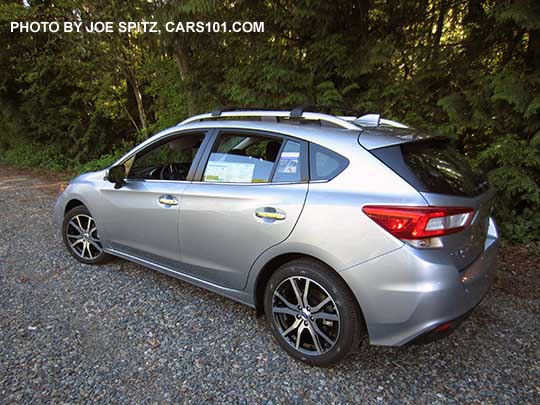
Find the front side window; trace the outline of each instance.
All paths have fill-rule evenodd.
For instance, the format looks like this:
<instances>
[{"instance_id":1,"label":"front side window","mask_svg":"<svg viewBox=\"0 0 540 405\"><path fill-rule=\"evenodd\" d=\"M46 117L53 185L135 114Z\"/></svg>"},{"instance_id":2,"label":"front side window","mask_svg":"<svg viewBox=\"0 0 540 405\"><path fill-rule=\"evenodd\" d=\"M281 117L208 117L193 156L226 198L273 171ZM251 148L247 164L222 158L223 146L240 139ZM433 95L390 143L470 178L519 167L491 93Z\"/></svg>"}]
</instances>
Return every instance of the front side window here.
<instances>
[{"instance_id":1,"label":"front side window","mask_svg":"<svg viewBox=\"0 0 540 405\"><path fill-rule=\"evenodd\" d=\"M129 172L128 178L136 180L164 180L185 181L196 154L204 138L205 133L190 133L177 136L173 139L149 148L142 151L137 154Z\"/></svg>"},{"instance_id":2,"label":"front side window","mask_svg":"<svg viewBox=\"0 0 540 405\"><path fill-rule=\"evenodd\" d=\"M239 133L226 133L219 136L210 155L203 177L203 181L210 182L239 183L263 183L270 182L274 167L283 143L282 139L265 136L241 134Z\"/></svg>"}]
</instances>

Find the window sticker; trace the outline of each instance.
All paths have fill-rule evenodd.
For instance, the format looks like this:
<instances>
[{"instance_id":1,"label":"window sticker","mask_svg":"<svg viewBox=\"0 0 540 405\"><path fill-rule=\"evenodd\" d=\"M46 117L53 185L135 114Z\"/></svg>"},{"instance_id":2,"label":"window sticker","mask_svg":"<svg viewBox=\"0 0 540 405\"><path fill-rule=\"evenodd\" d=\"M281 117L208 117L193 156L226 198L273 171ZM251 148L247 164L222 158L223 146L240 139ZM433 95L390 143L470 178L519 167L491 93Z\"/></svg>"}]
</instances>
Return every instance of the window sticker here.
<instances>
[{"instance_id":1,"label":"window sticker","mask_svg":"<svg viewBox=\"0 0 540 405\"><path fill-rule=\"evenodd\" d=\"M229 162L215 161L209 161L205 172L204 181L229 182L252 182L255 164Z\"/></svg>"},{"instance_id":2,"label":"window sticker","mask_svg":"<svg viewBox=\"0 0 540 405\"><path fill-rule=\"evenodd\" d=\"M298 164L300 153L298 152L283 152L280 159L277 170L278 173L291 174L296 174L298 169Z\"/></svg>"}]
</instances>

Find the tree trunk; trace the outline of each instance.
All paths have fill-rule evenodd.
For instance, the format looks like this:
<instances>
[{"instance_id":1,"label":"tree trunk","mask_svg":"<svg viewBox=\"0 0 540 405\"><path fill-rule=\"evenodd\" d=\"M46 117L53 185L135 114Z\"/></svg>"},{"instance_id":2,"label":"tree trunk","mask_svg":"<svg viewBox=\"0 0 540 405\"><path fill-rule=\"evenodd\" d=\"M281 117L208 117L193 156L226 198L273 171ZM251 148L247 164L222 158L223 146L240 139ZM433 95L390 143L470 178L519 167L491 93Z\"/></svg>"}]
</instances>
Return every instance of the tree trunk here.
<instances>
[{"instance_id":1,"label":"tree trunk","mask_svg":"<svg viewBox=\"0 0 540 405\"><path fill-rule=\"evenodd\" d=\"M466 60L471 61L476 60L478 56L484 49L485 36L483 26L489 26L489 23L483 7L483 0L469 0L467 6L467 12L463 21L463 28L466 34L465 46L464 47Z\"/></svg>"},{"instance_id":2,"label":"tree trunk","mask_svg":"<svg viewBox=\"0 0 540 405\"><path fill-rule=\"evenodd\" d=\"M191 79L190 74L190 69L187 57L185 52L183 48L179 45L177 45L174 50L174 57L181 79L185 83L186 93L186 99L188 114L191 116L196 115L194 102L193 97L193 91Z\"/></svg>"},{"instance_id":3,"label":"tree trunk","mask_svg":"<svg viewBox=\"0 0 540 405\"><path fill-rule=\"evenodd\" d=\"M140 120L142 129L146 132L148 126L147 123L146 114L145 110L141 91L135 75L135 73L129 64L126 64L126 74L128 81L130 84L134 93L138 110Z\"/></svg>"},{"instance_id":4,"label":"tree trunk","mask_svg":"<svg viewBox=\"0 0 540 405\"><path fill-rule=\"evenodd\" d=\"M433 44L433 49L432 60L438 60L440 48L440 43L444 26L444 22L446 14L448 10L448 0L441 0L440 5L437 23L436 30L434 35Z\"/></svg>"},{"instance_id":5,"label":"tree trunk","mask_svg":"<svg viewBox=\"0 0 540 405\"><path fill-rule=\"evenodd\" d=\"M529 41L527 50L526 57L527 64L531 71L536 71L540 69L540 29L539 29L529 31Z\"/></svg>"}]
</instances>

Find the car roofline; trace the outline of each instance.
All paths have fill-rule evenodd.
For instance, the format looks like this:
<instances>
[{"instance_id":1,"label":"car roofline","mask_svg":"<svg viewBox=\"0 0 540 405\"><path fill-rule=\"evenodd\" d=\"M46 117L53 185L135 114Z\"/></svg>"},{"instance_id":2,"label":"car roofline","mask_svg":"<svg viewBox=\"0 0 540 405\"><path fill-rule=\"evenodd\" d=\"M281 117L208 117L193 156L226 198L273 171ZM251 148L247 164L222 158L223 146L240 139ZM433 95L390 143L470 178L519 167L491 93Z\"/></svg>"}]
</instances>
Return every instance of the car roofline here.
<instances>
[{"instance_id":1,"label":"car roofline","mask_svg":"<svg viewBox=\"0 0 540 405\"><path fill-rule=\"evenodd\" d=\"M237 121L229 120L212 120L208 121L193 122L179 126L171 127L159 132L138 145L125 154L113 164L113 166L122 163L131 156L147 146L164 138L179 132L183 132L221 128L228 130L246 130L257 131L280 134L308 142L320 143L323 138L332 137L350 137L356 140L358 136L362 131L359 127L354 130L313 125L303 125L263 121L255 121L241 120Z\"/></svg>"}]
</instances>

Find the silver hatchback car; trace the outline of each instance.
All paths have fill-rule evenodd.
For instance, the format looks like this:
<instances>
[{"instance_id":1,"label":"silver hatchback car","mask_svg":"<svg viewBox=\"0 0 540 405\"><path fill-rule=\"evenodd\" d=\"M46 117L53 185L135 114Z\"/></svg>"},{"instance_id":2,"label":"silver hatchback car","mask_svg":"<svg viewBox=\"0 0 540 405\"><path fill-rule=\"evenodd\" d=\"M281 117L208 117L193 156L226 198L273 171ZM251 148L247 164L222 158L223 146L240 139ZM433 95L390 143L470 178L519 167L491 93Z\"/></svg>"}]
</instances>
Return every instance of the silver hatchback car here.
<instances>
[{"instance_id":1,"label":"silver hatchback car","mask_svg":"<svg viewBox=\"0 0 540 405\"><path fill-rule=\"evenodd\" d=\"M195 116L144 141L106 170L84 174L72 180L55 204L55 218L68 251L80 262L100 265L115 255L189 282L254 307L258 314L265 314L276 341L293 357L314 365L324 366L337 362L356 348L367 333L371 344L393 346L436 339L451 333L482 299L494 279L498 239L496 226L490 214L494 194L486 180L472 169L447 139L426 136L404 125L372 114L360 117L336 116L297 108L291 111L226 110Z\"/></svg>"}]
</instances>

